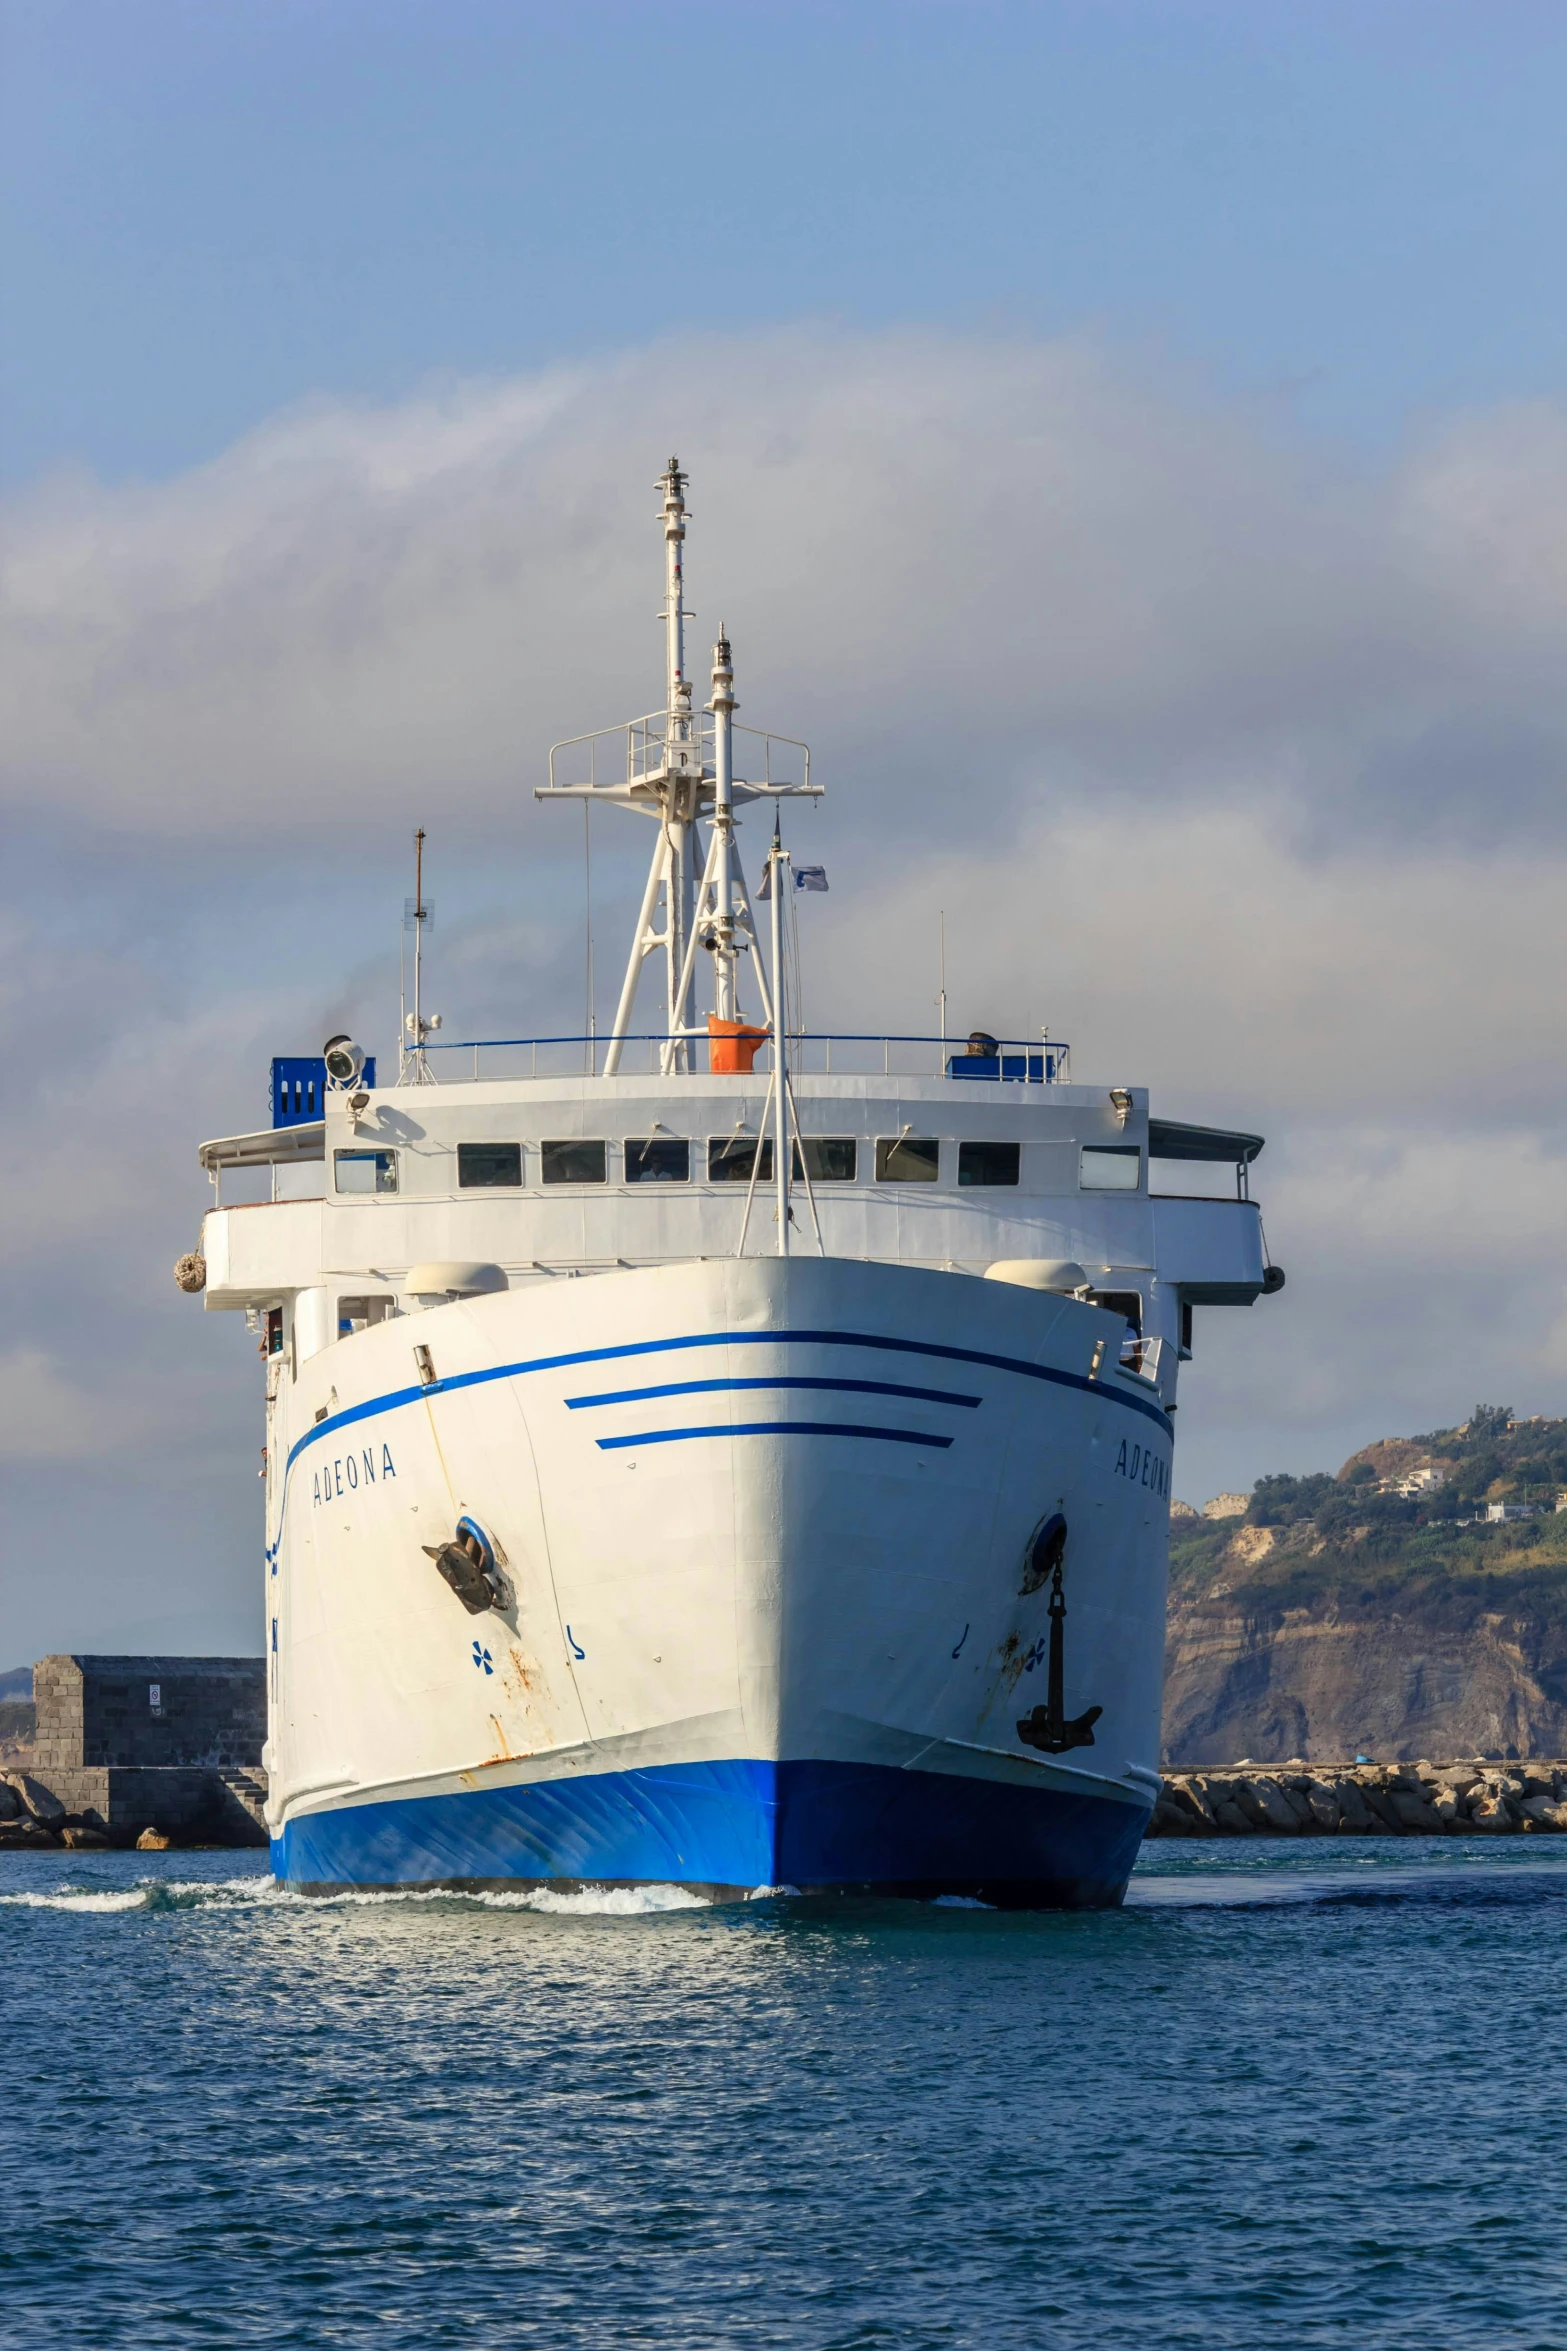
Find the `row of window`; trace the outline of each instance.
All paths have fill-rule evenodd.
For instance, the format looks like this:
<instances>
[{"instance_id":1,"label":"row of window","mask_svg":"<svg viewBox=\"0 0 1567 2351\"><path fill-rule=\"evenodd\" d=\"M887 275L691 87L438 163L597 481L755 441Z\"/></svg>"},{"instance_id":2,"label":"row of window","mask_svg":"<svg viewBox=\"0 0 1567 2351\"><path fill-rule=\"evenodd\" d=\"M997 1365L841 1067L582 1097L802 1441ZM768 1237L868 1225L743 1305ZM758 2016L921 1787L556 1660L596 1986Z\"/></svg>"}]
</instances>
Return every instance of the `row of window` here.
<instances>
[{"instance_id":1,"label":"row of window","mask_svg":"<svg viewBox=\"0 0 1567 2351\"><path fill-rule=\"evenodd\" d=\"M609 1181L609 1145L601 1139L559 1139L540 1142L540 1177L543 1185L598 1185ZM686 1138L664 1136L625 1140L622 1173L626 1184L690 1182L692 1143ZM524 1184L522 1144L480 1141L457 1145L457 1180L461 1189L519 1189ZM734 1135L707 1141L706 1174L711 1183L770 1183L774 1175L774 1141L758 1141L754 1136ZM940 1140L903 1136L874 1142L875 1182L935 1184L939 1180ZM957 1182L960 1188L1017 1186L1021 1180L1019 1143L968 1139L957 1144ZM859 1149L854 1137L804 1137L792 1145L793 1177L825 1184L856 1181ZM333 1177L338 1194L384 1194L397 1192L397 1153L386 1150L337 1150ZM1141 1153L1136 1145L1082 1147L1079 1181L1084 1189L1136 1191L1139 1182Z\"/></svg>"}]
</instances>

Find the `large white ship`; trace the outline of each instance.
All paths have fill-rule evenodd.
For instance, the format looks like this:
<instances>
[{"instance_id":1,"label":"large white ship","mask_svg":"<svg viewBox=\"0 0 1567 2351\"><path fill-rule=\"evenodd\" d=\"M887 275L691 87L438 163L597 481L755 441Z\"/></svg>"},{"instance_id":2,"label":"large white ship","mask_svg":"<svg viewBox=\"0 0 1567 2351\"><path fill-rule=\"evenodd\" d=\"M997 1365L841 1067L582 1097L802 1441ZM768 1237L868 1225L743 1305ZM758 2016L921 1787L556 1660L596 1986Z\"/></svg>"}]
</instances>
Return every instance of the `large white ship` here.
<instances>
[{"instance_id":1,"label":"large white ship","mask_svg":"<svg viewBox=\"0 0 1567 2351\"><path fill-rule=\"evenodd\" d=\"M815 791L804 746L739 727L729 644L719 635L708 704L698 707L684 661L685 478L673 459L662 479L667 686L661 710L555 751L543 797L641 811L655 826L652 859L613 1026L605 1037L440 1043L422 1004L423 883L412 905L415 979L393 1086L343 1037L318 1059L273 1064L273 1127L202 1146L216 1199L180 1279L212 1308L246 1310L266 1356L266 1617L270 1683L269 1812L275 1873L295 1887L676 1885L725 1895L769 1887L967 1895L998 1904L1112 1904L1121 1897L1157 1787L1173 1417L1195 1311L1276 1290L1247 1176L1261 1139L1153 1118L1143 1089L1075 1085L1059 1042L806 1034L790 944L795 891L825 883L782 843L779 804ZM1158 1196L1150 1163L1213 1162L1217 1197ZM226 1171L271 1169L269 1201L223 1205ZM650 960L663 984L658 1033L636 1029L637 990Z\"/></svg>"}]
</instances>

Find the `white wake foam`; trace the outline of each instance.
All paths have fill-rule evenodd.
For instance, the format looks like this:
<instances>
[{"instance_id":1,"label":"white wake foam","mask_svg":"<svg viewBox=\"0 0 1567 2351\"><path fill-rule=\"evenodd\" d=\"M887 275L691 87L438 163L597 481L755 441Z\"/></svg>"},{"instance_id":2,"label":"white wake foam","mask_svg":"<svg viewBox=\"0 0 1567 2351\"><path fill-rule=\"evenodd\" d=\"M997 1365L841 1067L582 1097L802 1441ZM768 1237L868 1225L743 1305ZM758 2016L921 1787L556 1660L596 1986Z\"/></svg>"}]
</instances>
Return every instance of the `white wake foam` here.
<instances>
[{"instance_id":1,"label":"white wake foam","mask_svg":"<svg viewBox=\"0 0 1567 2351\"><path fill-rule=\"evenodd\" d=\"M334 1909L439 1904L495 1910L584 1917L639 1916L708 1908L708 1899L676 1884L579 1889L523 1888L516 1891L425 1887L382 1889L340 1888L328 1894L303 1894L264 1874L223 1880L142 1879L130 1888L106 1891L67 1887L0 1894L0 1906L80 1913L123 1913L172 1904L182 1908L285 1905L303 1914Z\"/></svg>"},{"instance_id":2,"label":"white wake foam","mask_svg":"<svg viewBox=\"0 0 1567 2351\"><path fill-rule=\"evenodd\" d=\"M638 1916L711 1907L706 1898L676 1884L556 1892L546 1888L525 1890L514 1893L481 1891L468 1898L487 1908L532 1910L539 1913L580 1916Z\"/></svg>"},{"instance_id":3,"label":"white wake foam","mask_svg":"<svg viewBox=\"0 0 1567 2351\"><path fill-rule=\"evenodd\" d=\"M80 1912L121 1912L145 1906L147 1889L139 1887L125 1892L63 1890L51 1892L29 1891L0 1895L0 1905L48 1910Z\"/></svg>"}]
</instances>

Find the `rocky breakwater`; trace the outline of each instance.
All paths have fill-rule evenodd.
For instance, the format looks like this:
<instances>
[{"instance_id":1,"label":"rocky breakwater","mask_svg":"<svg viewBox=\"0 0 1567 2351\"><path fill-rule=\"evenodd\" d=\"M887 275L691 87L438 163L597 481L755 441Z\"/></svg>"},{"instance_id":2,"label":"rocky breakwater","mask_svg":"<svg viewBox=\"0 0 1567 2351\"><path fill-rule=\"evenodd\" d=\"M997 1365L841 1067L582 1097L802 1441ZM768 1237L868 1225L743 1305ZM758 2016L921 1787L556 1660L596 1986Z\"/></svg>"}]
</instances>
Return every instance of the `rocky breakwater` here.
<instances>
[{"instance_id":1,"label":"rocky breakwater","mask_svg":"<svg viewBox=\"0 0 1567 2351\"><path fill-rule=\"evenodd\" d=\"M1146 1833L1150 1838L1276 1835L1457 1835L1567 1832L1567 1762L1500 1763L1474 1759L1438 1765L1427 1762L1350 1766L1292 1764L1167 1773Z\"/></svg>"},{"instance_id":2,"label":"rocky breakwater","mask_svg":"<svg viewBox=\"0 0 1567 2351\"><path fill-rule=\"evenodd\" d=\"M22 1769L0 1772L0 1849L40 1850L66 1848L108 1848L112 1841L103 1823L86 1816L68 1812L66 1806L40 1781Z\"/></svg>"}]
</instances>

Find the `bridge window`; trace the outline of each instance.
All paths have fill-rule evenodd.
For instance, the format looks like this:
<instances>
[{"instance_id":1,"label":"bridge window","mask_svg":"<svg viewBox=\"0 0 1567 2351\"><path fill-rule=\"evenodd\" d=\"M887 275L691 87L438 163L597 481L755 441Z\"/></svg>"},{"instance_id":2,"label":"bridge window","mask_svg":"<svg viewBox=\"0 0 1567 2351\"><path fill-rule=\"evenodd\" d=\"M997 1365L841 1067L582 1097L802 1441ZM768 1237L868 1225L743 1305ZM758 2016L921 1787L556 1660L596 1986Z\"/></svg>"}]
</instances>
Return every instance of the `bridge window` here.
<instances>
[{"instance_id":1,"label":"bridge window","mask_svg":"<svg viewBox=\"0 0 1567 2351\"><path fill-rule=\"evenodd\" d=\"M335 1188L339 1195L391 1194L397 1191L397 1157L393 1151L337 1150L334 1154Z\"/></svg>"},{"instance_id":2,"label":"bridge window","mask_svg":"<svg viewBox=\"0 0 1567 2351\"><path fill-rule=\"evenodd\" d=\"M523 1182L521 1145L517 1143L484 1142L480 1143L459 1143L457 1151L459 1188L519 1188Z\"/></svg>"},{"instance_id":3,"label":"bridge window","mask_svg":"<svg viewBox=\"0 0 1567 2351\"><path fill-rule=\"evenodd\" d=\"M655 1183L688 1182L690 1175L690 1147L687 1138L656 1137L648 1139L628 1139L625 1144L625 1176L628 1183Z\"/></svg>"},{"instance_id":4,"label":"bridge window","mask_svg":"<svg viewBox=\"0 0 1567 2351\"><path fill-rule=\"evenodd\" d=\"M340 1296L338 1300L338 1337L351 1335L390 1318L396 1301L389 1295L360 1295L356 1296Z\"/></svg>"},{"instance_id":5,"label":"bridge window","mask_svg":"<svg viewBox=\"0 0 1567 2351\"><path fill-rule=\"evenodd\" d=\"M1018 1142L965 1140L959 1144L958 1163L958 1183L960 1188L976 1186L1018 1186L1020 1179L1020 1147Z\"/></svg>"},{"instance_id":6,"label":"bridge window","mask_svg":"<svg viewBox=\"0 0 1567 2351\"><path fill-rule=\"evenodd\" d=\"M857 1169L857 1146L855 1138L805 1137L804 1142L804 1171L801 1164L801 1145L798 1141L793 1145L792 1164L794 1179L800 1181L807 1172L812 1183L855 1181Z\"/></svg>"},{"instance_id":7,"label":"bridge window","mask_svg":"<svg viewBox=\"0 0 1567 2351\"><path fill-rule=\"evenodd\" d=\"M1138 1145L1108 1145L1104 1146L1083 1146L1080 1155L1080 1185L1082 1189L1137 1191L1140 1181L1141 1151Z\"/></svg>"},{"instance_id":8,"label":"bridge window","mask_svg":"<svg viewBox=\"0 0 1567 2351\"><path fill-rule=\"evenodd\" d=\"M876 1181L892 1183L936 1183L939 1175L939 1143L936 1139L909 1137L878 1140L876 1144Z\"/></svg>"},{"instance_id":9,"label":"bridge window","mask_svg":"<svg viewBox=\"0 0 1567 2351\"><path fill-rule=\"evenodd\" d=\"M601 1140L544 1140L541 1145L542 1178L543 1184L601 1184L607 1181L606 1144Z\"/></svg>"},{"instance_id":10,"label":"bridge window","mask_svg":"<svg viewBox=\"0 0 1567 2351\"><path fill-rule=\"evenodd\" d=\"M750 1182L757 1159L757 1139L748 1135L739 1134L710 1140L708 1146L708 1177L711 1182ZM774 1147L771 1137L761 1143L761 1161L757 1181L772 1182L774 1174Z\"/></svg>"}]
</instances>

